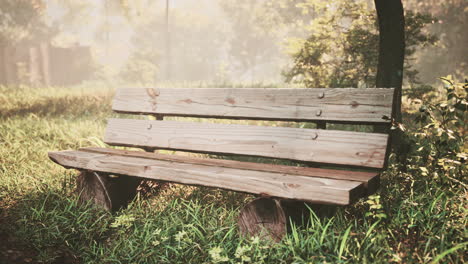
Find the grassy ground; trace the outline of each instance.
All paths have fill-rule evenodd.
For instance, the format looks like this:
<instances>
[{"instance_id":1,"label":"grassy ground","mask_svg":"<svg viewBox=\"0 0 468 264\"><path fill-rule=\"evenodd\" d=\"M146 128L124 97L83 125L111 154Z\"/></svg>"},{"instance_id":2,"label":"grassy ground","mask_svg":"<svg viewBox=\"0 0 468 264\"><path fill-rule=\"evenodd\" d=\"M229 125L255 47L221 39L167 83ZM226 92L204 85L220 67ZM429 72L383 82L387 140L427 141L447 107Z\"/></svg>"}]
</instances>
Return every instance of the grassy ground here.
<instances>
[{"instance_id":1,"label":"grassy ground","mask_svg":"<svg viewBox=\"0 0 468 264\"><path fill-rule=\"evenodd\" d=\"M47 159L47 152L87 146L103 146L101 139L107 117L111 116L110 103L112 92L106 89L54 88L35 89L29 88L3 88L0 94L0 263L390 263L463 263L467 258L467 193L461 189L450 189L431 180L417 178L399 171L394 161L383 177L381 189L377 195L348 207L334 208L332 214L311 213L311 219L305 226L295 228L278 244L271 244L255 239L240 238L235 223L238 210L252 196L213 189L172 185L157 195L140 196L126 209L113 214L87 206L78 206L73 192L76 172L64 169Z\"/></svg>"}]
</instances>

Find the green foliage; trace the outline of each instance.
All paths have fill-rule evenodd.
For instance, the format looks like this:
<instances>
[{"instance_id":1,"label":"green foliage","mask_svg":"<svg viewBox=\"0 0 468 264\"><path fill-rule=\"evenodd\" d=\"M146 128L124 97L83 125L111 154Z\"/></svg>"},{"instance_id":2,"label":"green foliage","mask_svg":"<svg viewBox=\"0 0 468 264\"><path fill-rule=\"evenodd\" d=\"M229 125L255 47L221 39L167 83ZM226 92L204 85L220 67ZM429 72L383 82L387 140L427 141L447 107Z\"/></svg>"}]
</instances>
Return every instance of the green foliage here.
<instances>
[{"instance_id":1,"label":"green foliage","mask_svg":"<svg viewBox=\"0 0 468 264\"><path fill-rule=\"evenodd\" d=\"M278 29L278 25L280 18L274 8L266 2L245 0L239 1L229 0L225 0L219 2L222 9L225 15L230 21L231 31L229 42L229 54L232 59L237 62L233 69L244 71L251 70L256 66L264 62L279 52L278 47L274 41L277 37Z\"/></svg>"},{"instance_id":2,"label":"green foliage","mask_svg":"<svg viewBox=\"0 0 468 264\"><path fill-rule=\"evenodd\" d=\"M132 226L133 222L135 221L135 217L131 214L127 215L125 214L121 214L115 218L115 220L110 226L110 227L115 228L121 228L122 231L124 231L128 228Z\"/></svg>"},{"instance_id":3,"label":"green foliage","mask_svg":"<svg viewBox=\"0 0 468 264\"><path fill-rule=\"evenodd\" d=\"M169 77L173 80L180 80L197 81L211 79L216 74L215 70L223 63L220 59L224 56L222 49L226 43L223 25L211 17L200 12L191 12L181 8L171 8L170 13L169 34L167 31L165 19L165 10L161 3L153 2L147 8L146 12L153 10L157 11L135 19L132 25L134 31L132 42L135 48L120 74L126 82L135 82L145 85L152 85L156 81L165 80ZM170 75L166 77L168 64L171 69ZM166 42L170 47L166 47Z\"/></svg>"},{"instance_id":4,"label":"green foliage","mask_svg":"<svg viewBox=\"0 0 468 264\"><path fill-rule=\"evenodd\" d=\"M414 12L429 13L436 17L430 28L431 33L439 36L438 44L417 54L417 68L421 70L421 77L428 81L432 81L434 76L443 76L449 73L453 73L458 78L465 78L468 71L468 54L466 51L466 43L468 43L468 32L466 29L468 26L468 15L467 2L464 0L447 0L443 1L435 0L431 0L419 1L411 0L405 2L405 8Z\"/></svg>"},{"instance_id":5,"label":"green foliage","mask_svg":"<svg viewBox=\"0 0 468 264\"><path fill-rule=\"evenodd\" d=\"M154 51L145 49L137 52L131 56L122 70L121 73L122 78L126 81L144 86L149 86L154 85L156 81L159 74L159 70L158 63L159 58L158 54Z\"/></svg>"},{"instance_id":6,"label":"green foliage","mask_svg":"<svg viewBox=\"0 0 468 264\"><path fill-rule=\"evenodd\" d=\"M45 8L45 3L41 0L2 0L0 6L0 43L5 42L3 43L15 44L22 40L29 40L35 38L42 37L48 34L48 28L45 23L42 16Z\"/></svg>"},{"instance_id":7,"label":"green foliage","mask_svg":"<svg viewBox=\"0 0 468 264\"><path fill-rule=\"evenodd\" d=\"M409 88L410 87L403 89L403 95L408 97L409 99L426 100L430 101L434 99L435 99L436 95L434 87L430 85L425 84L421 84L416 86Z\"/></svg>"},{"instance_id":8,"label":"green foliage","mask_svg":"<svg viewBox=\"0 0 468 264\"><path fill-rule=\"evenodd\" d=\"M421 126L411 136L411 143L414 147L411 158L412 164L409 170L420 170L420 174L442 184L447 184L466 188L467 162L468 156L466 143L468 139L466 133L468 114L468 83L458 83L450 76L440 78L444 85L443 99L435 102L415 100L415 102L421 104L418 115L414 120Z\"/></svg>"},{"instance_id":9,"label":"green foliage","mask_svg":"<svg viewBox=\"0 0 468 264\"><path fill-rule=\"evenodd\" d=\"M427 26L433 23L437 19L428 13L415 13L411 11L407 11L405 15L405 55L404 76L411 88L420 83L418 76L419 71L413 69L415 58L415 53L423 48L434 45L438 41L438 37L433 34L428 32Z\"/></svg>"},{"instance_id":10,"label":"green foliage","mask_svg":"<svg viewBox=\"0 0 468 264\"><path fill-rule=\"evenodd\" d=\"M369 212L366 213L365 216L370 217L376 219L383 219L387 218L387 216L384 212L383 207L380 200L380 195L372 195L370 196L369 196L367 201L366 202L369 206Z\"/></svg>"},{"instance_id":11,"label":"green foliage","mask_svg":"<svg viewBox=\"0 0 468 264\"><path fill-rule=\"evenodd\" d=\"M307 87L349 87L374 86L378 59L378 46L379 40L375 10L369 7L366 1L343 1L334 0L330 1L305 1L304 8L320 15L313 19L307 27L310 33L308 39L292 39L288 48L294 61L292 67L283 73L288 82L304 82ZM405 66L405 76L410 84L418 82L416 70L412 69L413 56L417 48L435 43L436 37L424 31L425 26L433 21L431 15L407 12L405 29L406 33Z\"/></svg>"},{"instance_id":12,"label":"green foliage","mask_svg":"<svg viewBox=\"0 0 468 264\"><path fill-rule=\"evenodd\" d=\"M307 87L344 87L357 86L360 80L368 81L372 78L370 70L364 63L369 63L369 57L374 58L370 60L375 62L377 56L375 47L376 39L375 29L371 32L374 14L366 10L365 2L343 1L307 1L301 6L308 12L321 14L311 20L307 27L309 34L308 39L292 39L288 49L294 60L292 68L284 73L287 81L304 82Z\"/></svg>"},{"instance_id":13,"label":"green foliage","mask_svg":"<svg viewBox=\"0 0 468 264\"><path fill-rule=\"evenodd\" d=\"M102 237L109 228L109 221L112 217L109 213L90 207L79 206L76 199L67 197L69 193L60 192L56 194L56 190L49 190L43 193L29 194L27 199L23 205L25 210L29 204L31 212L18 220L19 228L17 231L17 236L29 242L33 248L39 252L37 258L45 262L50 262L59 257L66 252L74 251L78 252L84 250L85 245L94 243ZM40 205L34 203L34 199L38 199L42 201ZM34 229L34 233L29 232ZM68 198L63 199L64 196Z\"/></svg>"}]
</instances>

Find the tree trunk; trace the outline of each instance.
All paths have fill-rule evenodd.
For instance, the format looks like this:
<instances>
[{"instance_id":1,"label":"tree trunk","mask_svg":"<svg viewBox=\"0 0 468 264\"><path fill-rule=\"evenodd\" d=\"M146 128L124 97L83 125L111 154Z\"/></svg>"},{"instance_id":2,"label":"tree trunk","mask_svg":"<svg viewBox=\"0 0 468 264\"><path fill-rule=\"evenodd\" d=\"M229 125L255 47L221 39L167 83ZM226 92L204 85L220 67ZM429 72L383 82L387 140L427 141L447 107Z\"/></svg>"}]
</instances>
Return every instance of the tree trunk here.
<instances>
[{"instance_id":1,"label":"tree trunk","mask_svg":"<svg viewBox=\"0 0 468 264\"><path fill-rule=\"evenodd\" d=\"M43 43L40 43L40 51L42 75L43 84L47 86L51 86L50 69L50 65L49 48L49 44L45 42L41 42Z\"/></svg>"},{"instance_id":2,"label":"tree trunk","mask_svg":"<svg viewBox=\"0 0 468 264\"><path fill-rule=\"evenodd\" d=\"M6 70L4 66L4 60L5 62L4 55L4 47L5 47L4 43L0 42L0 77L0 85L5 85L6 83Z\"/></svg>"},{"instance_id":3,"label":"tree trunk","mask_svg":"<svg viewBox=\"0 0 468 264\"><path fill-rule=\"evenodd\" d=\"M15 49L15 48L9 45L5 45L3 50L4 54L3 59L3 64L5 76L5 81L6 85L11 85L15 84L16 80L16 67L14 67L15 63L14 57Z\"/></svg>"},{"instance_id":4,"label":"tree trunk","mask_svg":"<svg viewBox=\"0 0 468 264\"><path fill-rule=\"evenodd\" d=\"M380 38L379 45L379 53L378 66L376 80L376 87L385 88L396 88L395 95L396 96L393 107L393 116L397 122L401 122L401 102L403 71L405 44L405 23L403 7L401 0L374 0L378 17Z\"/></svg>"},{"instance_id":5,"label":"tree trunk","mask_svg":"<svg viewBox=\"0 0 468 264\"><path fill-rule=\"evenodd\" d=\"M39 53L39 48L36 46L32 45L28 48L29 50L29 71L28 75L29 79L29 84L34 87L34 86L38 86L40 81L40 76Z\"/></svg>"}]
</instances>

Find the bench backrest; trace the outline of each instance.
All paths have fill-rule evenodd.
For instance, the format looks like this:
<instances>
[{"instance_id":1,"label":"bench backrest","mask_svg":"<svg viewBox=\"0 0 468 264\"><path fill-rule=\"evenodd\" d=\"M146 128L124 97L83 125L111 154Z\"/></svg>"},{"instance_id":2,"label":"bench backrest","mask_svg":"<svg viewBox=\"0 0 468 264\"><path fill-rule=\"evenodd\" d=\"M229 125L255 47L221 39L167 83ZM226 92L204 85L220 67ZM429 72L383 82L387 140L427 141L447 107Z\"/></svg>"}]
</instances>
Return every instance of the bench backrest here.
<instances>
[{"instance_id":1,"label":"bench backrest","mask_svg":"<svg viewBox=\"0 0 468 264\"><path fill-rule=\"evenodd\" d=\"M375 168L384 168L388 139L388 134L355 132L348 131L281 127L174 121L125 119L109 119L104 141L111 145L166 149L205 153L236 154L312 162ZM113 104L113 110L120 113L149 114L159 116L170 116L262 120L329 122L360 124L390 124L394 89L382 88L368 88L364 89L346 88L181 88L169 89L165 88L131 89L118 89Z\"/></svg>"}]
</instances>

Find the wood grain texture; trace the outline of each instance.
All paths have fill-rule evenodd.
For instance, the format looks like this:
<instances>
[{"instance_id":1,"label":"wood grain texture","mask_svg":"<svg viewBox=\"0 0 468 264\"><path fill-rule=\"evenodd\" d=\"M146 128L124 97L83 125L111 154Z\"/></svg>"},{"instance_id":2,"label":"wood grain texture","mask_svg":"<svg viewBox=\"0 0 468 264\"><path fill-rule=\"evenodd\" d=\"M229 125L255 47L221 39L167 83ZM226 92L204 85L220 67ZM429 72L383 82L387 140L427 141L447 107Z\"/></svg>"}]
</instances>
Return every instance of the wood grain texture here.
<instances>
[{"instance_id":1,"label":"wood grain texture","mask_svg":"<svg viewBox=\"0 0 468 264\"><path fill-rule=\"evenodd\" d=\"M283 198L301 200L319 203L327 203L343 205L350 204L363 195L365 191L361 182L310 177L260 171L236 169L216 166L211 166L134 157L113 155L83 151L62 151L60 152L49 152L49 157L55 162L65 167L83 170L89 170L114 174L126 175L185 184L215 187L237 191Z\"/></svg>"},{"instance_id":2,"label":"wood grain texture","mask_svg":"<svg viewBox=\"0 0 468 264\"><path fill-rule=\"evenodd\" d=\"M150 147L174 150L180 150L198 152L248 155L323 163L347 165L376 168L383 168L388 135L382 134L330 130L277 127L270 127L228 124L202 123L167 121L135 120L131 119L109 119L104 141L111 145L116 145L138 147Z\"/></svg>"},{"instance_id":3,"label":"wood grain texture","mask_svg":"<svg viewBox=\"0 0 468 264\"><path fill-rule=\"evenodd\" d=\"M369 172L342 170L292 166L239 161L231 160L214 159L206 158L201 158L177 155L171 155L155 153L150 153L142 151L132 151L107 148L81 148L78 150L89 152L114 155L144 158L184 163L230 168L248 170L252 170L302 176L325 178L356 181L362 182L368 193L374 193L377 189L379 185L379 173L375 172Z\"/></svg>"},{"instance_id":4,"label":"wood grain texture","mask_svg":"<svg viewBox=\"0 0 468 264\"><path fill-rule=\"evenodd\" d=\"M367 123L388 123L391 113L394 89L388 88L368 88L364 89L350 88L220 88L176 88L172 89L164 88L126 88L117 90L113 103L113 110L118 112L131 113L158 114L172 116L212 117L225 118L275 120L311 121L316 120Z\"/></svg>"},{"instance_id":5,"label":"wood grain texture","mask_svg":"<svg viewBox=\"0 0 468 264\"><path fill-rule=\"evenodd\" d=\"M79 204L86 204L91 201L95 205L105 209L114 211L127 206L130 201L133 200L137 193L137 188L140 183L140 179L135 177L122 176L116 177L109 177L103 173L98 173L94 171L82 170L77 179L77 187L76 192L79 196Z\"/></svg>"},{"instance_id":6,"label":"wood grain texture","mask_svg":"<svg viewBox=\"0 0 468 264\"><path fill-rule=\"evenodd\" d=\"M237 223L238 223L240 234L249 238L256 236L263 240L268 240L278 242L283 238L286 233L286 227L289 219L287 218L279 200L262 197L250 202L242 208L239 214Z\"/></svg>"}]
</instances>

